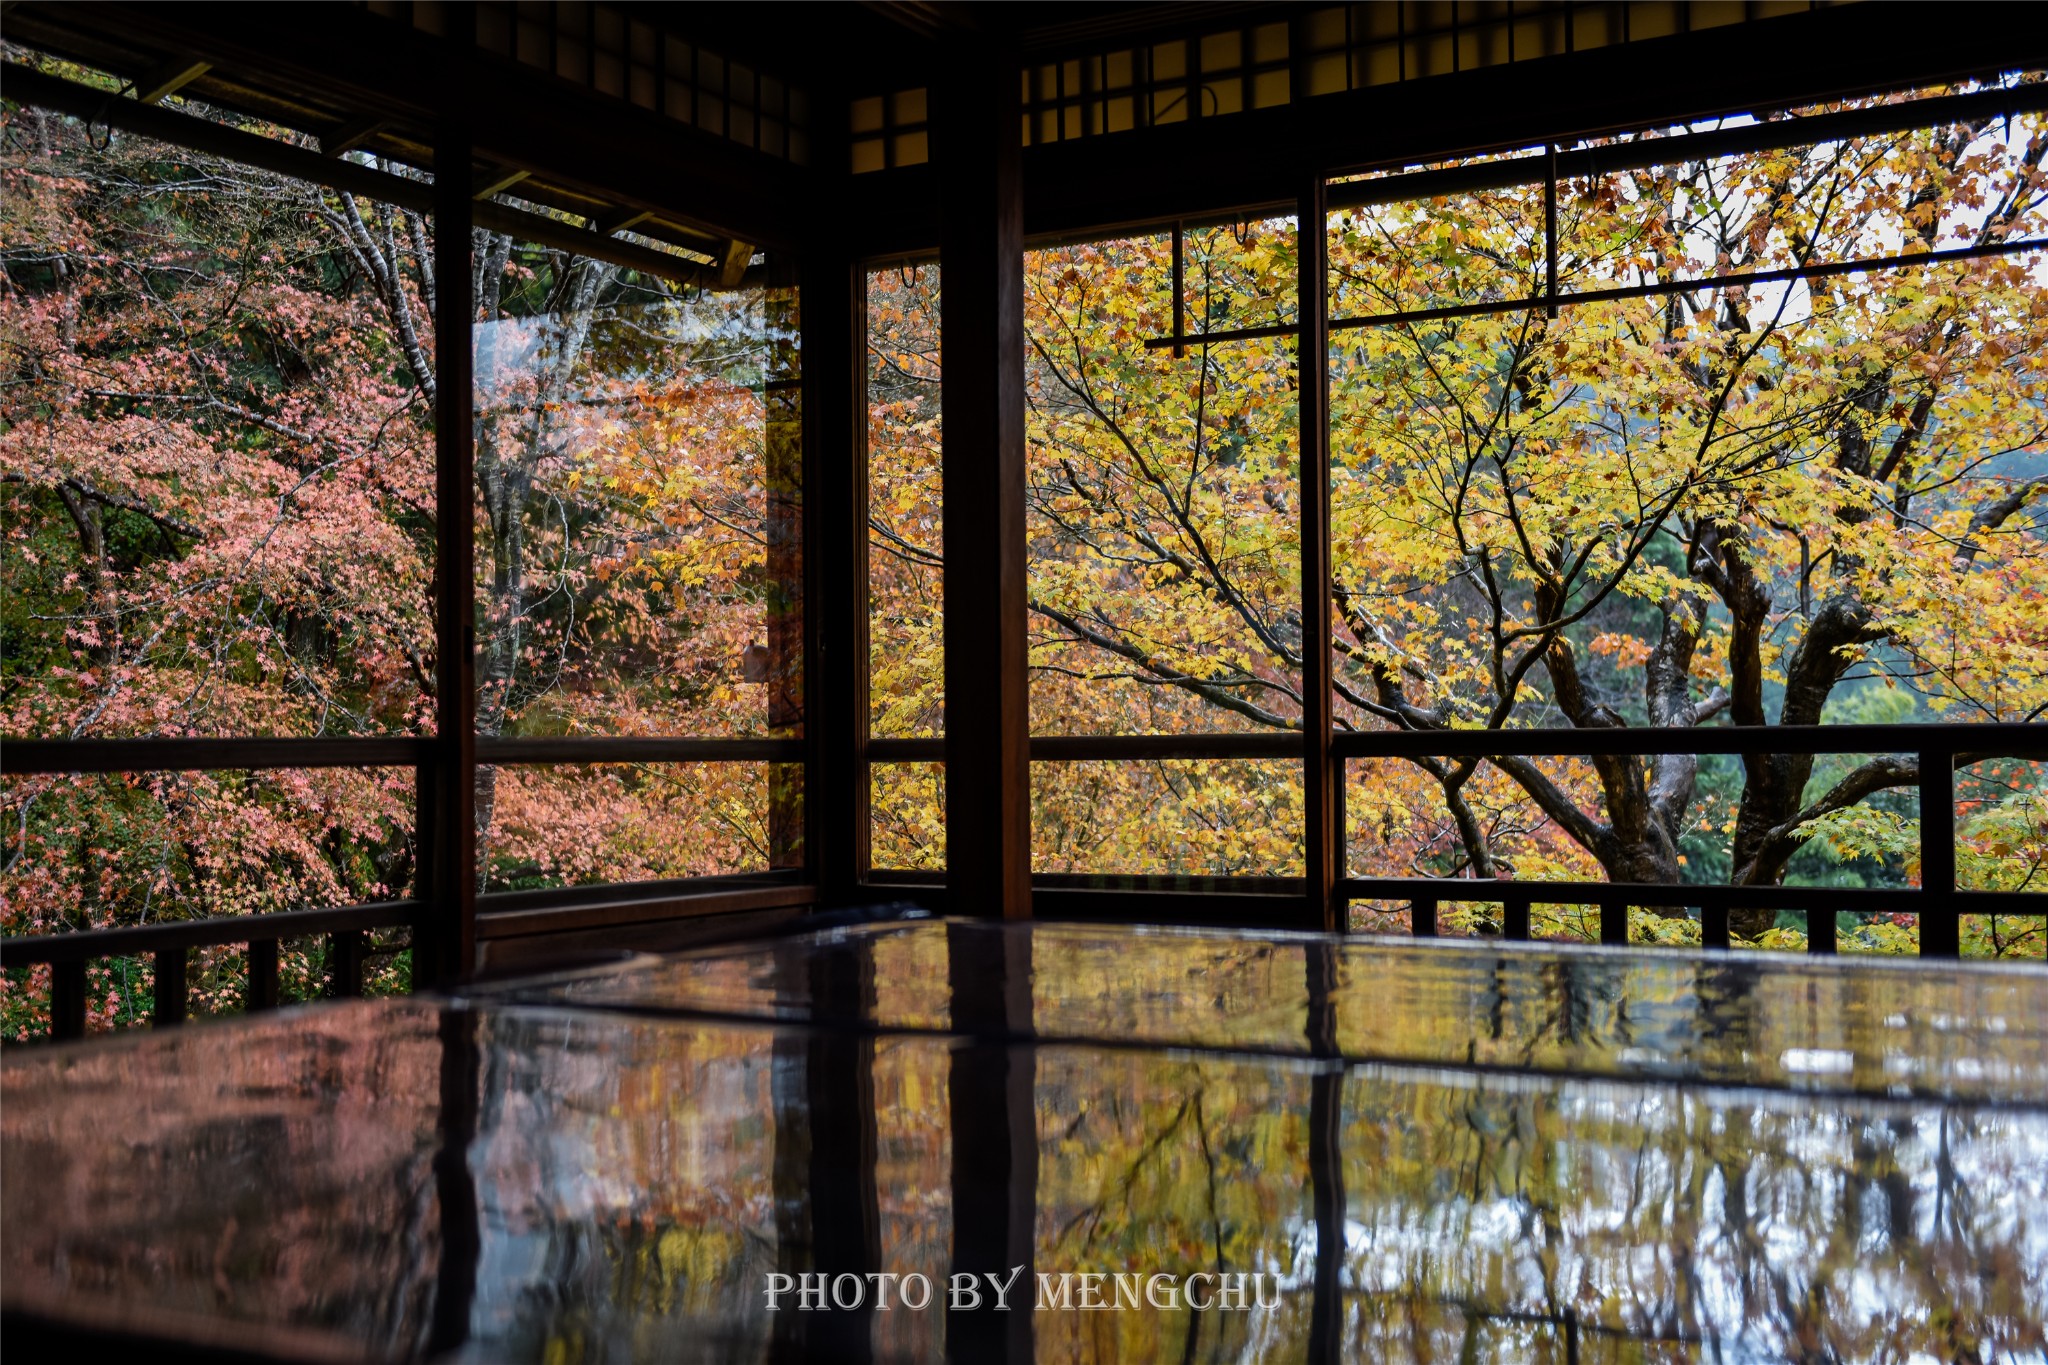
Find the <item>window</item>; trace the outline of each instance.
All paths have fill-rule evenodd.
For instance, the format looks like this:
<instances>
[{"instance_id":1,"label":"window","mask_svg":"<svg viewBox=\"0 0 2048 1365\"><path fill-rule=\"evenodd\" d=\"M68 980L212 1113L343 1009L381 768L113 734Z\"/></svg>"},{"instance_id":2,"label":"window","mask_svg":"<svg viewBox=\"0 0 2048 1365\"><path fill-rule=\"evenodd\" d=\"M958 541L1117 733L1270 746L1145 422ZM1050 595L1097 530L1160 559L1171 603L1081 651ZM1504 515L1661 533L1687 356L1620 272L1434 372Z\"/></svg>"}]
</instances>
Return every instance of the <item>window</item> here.
<instances>
[{"instance_id":1,"label":"window","mask_svg":"<svg viewBox=\"0 0 2048 1365\"><path fill-rule=\"evenodd\" d=\"M494 233L480 247L482 287L475 343L476 725L480 741L521 741L517 768L486 765L478 774L478 835L487 888L524 889L801 865L800 778L759 764L657 763L652 749L636 755L646 766L577 766L605 751L560 747L584 737L797 740L803 733L801 446L796 300L792 288L689 285ZM686 756L718 758L715 744Z\"/></svg>"},{"instance_id":2,"label":"window","mask_svg":"<svg viewBox=\"0 0 2048 1365\"><path fill-rule=\"evenodd\" d=\"M1801 111L1812 140L1745 120L1654 137L1601 139L1538 153L1332 184L1329 222L1334 670L1340 730L1561 729L1857 726L1850 754L1795 750L1833 740L1764 739L1762 752L1365 757L1348 767L1351 872L1362 879L1423 875L1655 883L1878 888L1924 886L1922 838L1948 843L1951 799L1921 811L1927 756L1898 723L2029 721L2048 696L2048 661L2027 618L2048 550L2023 494L2041 457L2040 411L2048 369L2038 314L2048 254L2048 200L2037 187L2038 115L1913 123L1911 114L1866 103ZM2010 750L1995 779L1959 770L1964 889L2033 884L2041 766ZM1757 903L1730 911L1737 939L1795 947L1819 932L1842 947L1894 952L1910 943L1893 912L1786 914ZM1637 914L1636 935L1695 942L1704 925L1680 905ZM1448 926L1498 924L1493 902L1440 909ZM1537 925L1573 935L1580 909L1537 906ZM1937 93L1930 109L1998 98L1995 91ZM1990 926L1971 920L1965 935L1989 945Z\"/></svg>"},{"instance_id":3,"label":"window","mask_svg":"<svg viewBox=\"0 0 2048 1365\"><path fill-rule=\"evenodd\" d=\"M8 113L3 151L11 213L0 307L0 518L1 708L8 740L109 741L263 737L360 745L360 767L289 766L119 772L11 771L4 780L6 935L35 936L362 905L391 907L355 968L370 990L405 989L411 970L404 904L416 891L415 785L404 747L432 716L433 320L424 299L431 228L417 179L387 175L398 204L338 191L209 154L23 107ZM81 1011L97 1027L148 1018L160 966L180 1012L240 1008L253 988L242 944L208 941L169 957L136 950L74 964ZM263 988L286 1000L319 994L335 973L329 939L289 937ZM12 1041L47 1028L51 965L8 966L0 1031Z\"/></svg>"},{"instance_id":4,"label":"window","mask_svg":"<svg viewBox=\"0 0 2048 1365\"><path fill-rule=\"evenodd\" d=\"M382 157L219 109L157 109L112 78L61 66L22 79L57 108L91 107L94 126L33 106L6 114L10 225L0 308L0 506L5 508L0 695L8 738L4 1019L10 1039L410 986L425 924L437 938L460 909L431 865L438 819L475 821L479 890L513 911L584 888L638 881L651 905L706 892L788 904L805 868L801 320L789 265L734 242L713 264L658 237L612 235L647 216L595 219L500 194L473 202L473 388L452 401L439 382L432 179ZM449 441L436 425L454 400L473 424L473 631L436 607L460 579L437 490ZM475 801L434 803L448 661L474 648ZM757 110L786 94L773 81L733 68ZM621 40L622 27L598 12L593 41ZM506 183L490 166L470 183Z\"/></svg>"},{"instance_id":5,"label":"window","mask_svg":"<svg viewBox=\"0 0 2048 1365\"><path fill-rule=\"evenodd\" d=\"M941 303L938 267L929 263L906 263L868 272L866 284L867 388L866 413L870 737L872 741L944 739L944 631L939 340ZM889 760L886 744L870 768L870 865L876 869L930 872L944 868L944 771L941 762Z\"/></svg>"},{"instance_id":6,"label":"window","mask_svg":"<svg viewBox=\"0 0 2048 1365\"><path fill-rule=\"evenodd\" d=\"M431 685L432 412L434 333L421 284L430 225L417 210L371 201L139 136L93 134L72 118L22 108L11 115L5 156L17 218L6 249L4 458L6 651L0 662L8 735L21 738L180 736L387 736L414 732Z\"/></svg>"},{"instance_id":7,"label":"window","mask_svg":"<svg viewBox=\"0 0 2048 1365\"><path fill-rule=\"evenodd\" d=\"M1029 587L1033 734L1047 736L1270 736L1272 759L1186 754L1115 760L1071 743L1072 760L1034 763L1034 869L1043 873L1133 876L1300 876L1302 816L1298 754L1301 707L1300 561L1294 223L1277 217L1031 251L1026 260ZM1223 345L1147 346L1145 339L1250 330L1278 332Z\"/></svg>"}]
</instances>

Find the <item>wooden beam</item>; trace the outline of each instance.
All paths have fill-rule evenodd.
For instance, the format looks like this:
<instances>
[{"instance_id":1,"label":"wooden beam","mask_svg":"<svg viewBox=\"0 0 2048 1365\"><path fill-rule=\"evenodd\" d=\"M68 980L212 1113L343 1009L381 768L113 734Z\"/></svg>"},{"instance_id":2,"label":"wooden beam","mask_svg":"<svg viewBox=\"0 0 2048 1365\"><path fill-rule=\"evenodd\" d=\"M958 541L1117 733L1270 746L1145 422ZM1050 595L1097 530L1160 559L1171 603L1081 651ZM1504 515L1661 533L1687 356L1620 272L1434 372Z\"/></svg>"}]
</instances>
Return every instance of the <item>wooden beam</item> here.
<instances>
[{"instance_id":1,"label":"wooden beam","mask_svg":"<svg viewBox=\"0 0 2048 1365\"><path fill-rule=\"evenodd\" d=\"M1019 137L1019 70L1012 55L964 40L945 63L947 79L934 91L942 206L940 259L945 305L942 321L942 528L946 722L948 884L959 913L1027 918L1031 907L1025 511L1023 216Z\"/></svg>"},{"instance_id":2,"label":"wooden beam","mask_svg":"<svg viewBox=\"0 0 2048 1365\"><path fill-rule=\"evenodd\" d=\"M81 773L342 767L412 766L426 749L423 740L396 735L388 738L139 738L58 740L6 740L3 762L8 774Z\"/></svg>"},{"instance_id":3,"label":"wooden beam","mask_svg":"<svg viewBox=\"0 0 2048 1365\"><path fill-rule=\"evenodd\" d=\"M486 200L530 177L531 172L523 169L491 168L475 176L471 196L475 200Z\"/></svg>"},{"instance_id":4,"label":"wooden beam","mask_svg":"<svg viewBox=\"0 0 2048 1365\"><path fill-rule=\"evenodd\" d=\"M1923 86L2048 64L2048 27L2014 23L2011 10L1986 4L1951 4L1936 25L1920 5L1845 6L1304 99L1261 110L1033 146L1024 152L1028 233L1034 241L1291 205L1305 176L1361 167L1435 161L1472 153L1576 141L1590 134ZM939 240L940 167L933 165L852 176L840 217L868 255L928 252Z\"/></svg>"},{"instance_id":5,"label":"wooden beam","mask_svg":"<svg viewBox=\"0 0 2048 1365\"><path fill-rule=\"evenodd\" d=\"M478 936L490 940L666 922L746 911L811 905L818 899L816 886L794 884L723 888L660 898L621 898L613 901L511 910L490 910L490 898L485 898L479 913Z\"/></svg>"},{"instance_id":6,"label":"wooden beam","mask_svg":"<svg viewBox=\"0 0 2048 1365\"><path fill-rule=\"evenodd\" d=\"M807 620L813 610L806 593L805 480L800 299L792 278L784 277L762 291L767 357L763 383L765 515L763 521L765 568L762 596L766 650L765 717L769 734L791 744L797 751L768 768L768 848L770 869L802 869L810 860L804 781L806 715L815 686L808 674ZM737 275L745 276L744 259Z\"/></svg>"},{"instance_id":7,"label":"wooden beam","mask_svg":"<svg viewBox=\"0 0 2048 1365\"><path fill-rule=\"evenodd\" d=\"M654 216L652 212L628 207L615 210L610 213L589 219L590 230L600 236L608 236L646 221Z\"/></svg>"},{"instance_id":8,"label":"wooden beam","mask_svg":"<svg viewBox=\"0 0 2048 1365\"><path fill-rule=\"evenodd\" d=\"M524 974L541 970L562 970L573 964L615 960L631 952L675 952L722 943L748 941L783 933L801 924L808 912L799 906L627 924L480 940L481 975Z\"/></svg>"},{"instance_id":9,"label":"wooden beam","mask_svg":"<svg viewBox=\"0 0 2048 1365\"><path fill-rule=\"evenodd\" d=\"M355 148L390 125L389 119L376 115L366 115L344 121L320 136L320 154L331 159Z\"/></svg>"},{"instance_id":10,"label":"wooden beam","mask_svg":"<svg viewBox=\"0 0 2048 1365\"><path fill-rule=\"evenodd\" d=\"M601 200L633 198L669 221L718 228L759 245L791 247L806 223L805 168L591 90L578 90L543 72L400 25L356 7L326 7L313 23L299 6L116 4L94 5L94 22L139 44L192 54L220 70L259 75L264 85L317 97L332 107L383 114L399 125L432 130L445 108L462 109L471 121L477 154L500 164L519 164Z\"/></svg>"},{"instance_id":11,"label":"wooden beam","mask_svg":"<svg viewBox=\"0 0 2048 1365\"><path fill-rule=\"evenodd\" d=\"M140 103L154 105L211 69L211 62L175 56L136 82L136 98Z\"/></svg>"},{"instance_id":12,"label":"wooden beam","mask_svg":"<svg viewBox=\"0 0 2048 1365\"><path fill-rule=\"evenodd\" d=\"M717 278L718 285L724 288L736 288L741 284L753 254L753 245L736 240L726 242L721 258Z\"/></svg>"},{"instance_id":13,"label":"wooden beam","mask_svg":"<svg viewBox=\"0 0 2048 1365\"><path fill-rule=\"evenodd\" d=\"M431 212L436 201L434 186L181 113L124 100L109 101L103 93L8 62L1 77L10 98L240 161L246 164L421 212ZM642 272L693 283L711 278L702 264L630 242L599 237L566 221L488 201L472 202L469 218L472 224L563 250L596 256Z\"/></svg>"}]
</instances>

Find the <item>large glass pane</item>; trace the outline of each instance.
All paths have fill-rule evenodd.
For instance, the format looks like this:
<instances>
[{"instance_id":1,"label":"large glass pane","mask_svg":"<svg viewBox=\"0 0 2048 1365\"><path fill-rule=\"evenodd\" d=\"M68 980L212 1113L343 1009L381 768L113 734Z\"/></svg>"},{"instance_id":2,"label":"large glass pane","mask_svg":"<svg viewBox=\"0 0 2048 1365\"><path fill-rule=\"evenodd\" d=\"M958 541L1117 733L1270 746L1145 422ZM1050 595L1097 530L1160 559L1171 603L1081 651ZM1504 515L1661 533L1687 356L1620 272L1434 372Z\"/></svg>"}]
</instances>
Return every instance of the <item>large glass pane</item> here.
<instances>
[{"instance_id":1,"label":"large glass pane","mask_svg":"<svg viewBox=\"0 0 2048 1365\"><path fill-rule=\"evenodd\" d=\"M1339 729L1867 724L2028 720L2048 701L2048 651L2029 622L2048 582L2038 469L2048 452L2037 415L2048 396L2048 254L2040 251L1589 303L1569 292L1879 254L2027 241L2048 233L2048 209L2031 168L2037 118L1666 165L1560 187L1560 309L1342 326L1367 314L1502 302L1533 293L1543 274L1541 184L1350 208L1331 214L1334 675ZM1525 876L1883 887L1913 884L1917 863L1880 845L1918 843L1915 755L1804 756L1766 742L1764 755L1425 765L1357 764L1350 795L1354 864L1371 847L1407 872L1498 864ZM1804 944L1806 917L1756 910L1731 917L1739 939ZM1846 950L1892 951L1912 937L1861 914L1837 925Z\"/></svg>"},{"instance_id":2,"label":"large glass pane","mask_svg":"<svg viewBox=\"0 0 2048 1365\"><path fill-rule=\"evenodd\" d=\"M796 735L802 728L799 372L795 291L781 286L720 289L684 284L606 262L487 233L479 240L481 292L476 340L477 726L479 735Z\"/></svg>"},{"instance_id":3,"label":"large glass pane","mask_svg":"<svg viewBox=\"0 0 2048 1365\"><path fill-rule=\"evenodd\" d=\"M1252 732L1299 727L1301 711L1299 474L1293 338L1281 336L1164 347L1161 338L1290 326L1296 321L1296 241L1290 218L1217 224L1166 234L1100 241L1028 253L1026 267L1029 487L1027 496L1033 733L1058 735ZM1034 871L1122 876L1300 876L1302 796L1298 763L1247 762L1046 763L1033 766Z\"/></svg>"},{"instance_id":4,"label":"large glass pane","mask_svg":"<svg viewBox=\"0 0 2048 1365\"><path fill-rule=\"evenodd\" d=\"M869 733L878 738L938 738L944 735L943 483L941 470L940 277L936 264L901 263L869 272L866 281L866 494ZM945 867L945 813L941 764L882 763L870 772L869 866L886 871L940 871Z\"/></svg>"},{"instance_id":5,"label":"large glass pane","mask_svg":"<svg viewBox=\"0 0 2048 1365\"><path fill-rule=\"evenodd\" d=\"M426 293L432 227L420 214L35 108L0 113L6 287L0 294L0 731L15 737L390 735L414 732L430 710L434 667L429 588L435 525L431 419L435 345Z\"/></svg>"},{"instance_id":6,"label":"large glass pane","mask_svg":"<svg viewBox=\"0 0 2048 1365\"><path fill-rule=\"evenodd\" d=\"M476 341L477 731L484 736L800 736L803 724L800 382L795 291L776 284L713 289L489 233L479 237L481 293ZM802 859L795 770L756 765L594 768L547 766L481 769L477 818L488 887L505 889L664 878L786 865Z\"/></svg>"},{"instance_id":7,"label":"large glass pane","mask_svg":"<svg viewBox=\"0 0 2048 1365\"><path fill-rule=\"evenodd\" d=\"M1304 866L1301 764L1294 760L1174 760L1154 761L1041 762L1032 765L1033 870L1040 873L1079 873L1130 876L1303 876Z\"/></svg>"},{"instance_id":8,"label":"large glass pane","mask_svg":"<svg viewBox=\"0 0 2048 1365\"><path fill-rule=\"evenodd\" d=\"M619 763L500 766L479 791L489 790L494 805L480 811L479 855L486 890L517 891L755 872L786 865L792 848L800 849L801 794L796 767L751 762L640 764Z\"/></svg>"},{"instance_id":9,"label":"large glass pane","mask_svg":"<svg viewBox=\"0 0 2048 1365\"><path fill-rule=\"evenodd\" d=\"M869 866L878 870L935 872L944 870L946 841L944 769L943 763L875 763L870 770L871 832Z\"/></svg>"},{"instance_id":10,"label":"large glass pane","mask_svg":"<svg viewBox=\"0 0 2048 1365\"><path fill-rule=\"evenodd\" d=\"M1957 842L1957 883L1964 889L2030 893L2038 896L2039 914L1964 915L1961 922L1960 947L1964 956L2048 958L2048 764L2035 760L2000 759L1971 764L1956 771L1954 824ZM1871 832L1880 839L1887 834L1881 828Z\"/></svg>"},{"instance_id":11,"label":"large glass pane","mask_svg":"<svg viewBox=\"0 0 2048 1365\"><path fill-rule=\"evenodd\" d=\"M1164 234L1029 252L1026 267L1030 591L1033 731L1044 735L1274 730L1300 721L1298 442L1291 338L1188 346L1182 356L1143 343L1172 333L1173 241ZM1293 318L1295 248L1293 223L1283 218L1189 230L1183 253L1183 330L1190 333L1281 324Z\"/></svg>"},{"instance_id":12,"label":"large glass pane","mask_svg":"<svg viewBox=\"0 0 2048 1365\"><path fill-rule=\"evenodd\" d=\"M2045 119L2037 113L1857 137L1767 152L1698 157L1588 175L1573 173L1571 153L1559 190L1559 289L1574 293L1717 275L1775 271L1979 245L2040 235L2042 207L2028 188ZM1593 164L1649 160L1662 138L1635 134L1583 143ZM1735 303L1745 313L1774 309L1781 291L1762 284ZM1538 206L1532 216L1541 231L1540 184L1500 192Z\"/></svg>"},{"instance_id":13,"label":"large glass pane","mask_svg":"<svg viewBox=\"0 0 2048 1365\"><path fill-rule=\"evenodd\" d=\"M899 266L870 272L867 281L867 426L870 733L879 737L935 737L942 734L944 703L939 271L933 264Z\"/></svg>"}]
</instances>

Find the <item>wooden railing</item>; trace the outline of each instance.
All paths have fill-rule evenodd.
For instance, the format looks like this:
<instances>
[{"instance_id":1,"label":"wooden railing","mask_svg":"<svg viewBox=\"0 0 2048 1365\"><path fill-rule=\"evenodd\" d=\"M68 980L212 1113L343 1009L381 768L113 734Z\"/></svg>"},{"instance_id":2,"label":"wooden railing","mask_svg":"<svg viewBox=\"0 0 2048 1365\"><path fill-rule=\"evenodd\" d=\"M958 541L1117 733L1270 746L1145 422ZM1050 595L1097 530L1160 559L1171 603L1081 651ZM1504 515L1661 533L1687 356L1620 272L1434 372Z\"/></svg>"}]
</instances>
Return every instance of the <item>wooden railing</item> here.
<instances>
[{"instance_id":1,"label":"wooden railing","mask_svg":"<svg viewBox=\"0 0 2048 1365\"><path fill-rule=\"evenodd\" d=\"M10 937L0 942L0 966L17 967L48 963L52 967L50 1021L52 1038L63 1040L81 1037L85 1031L87 1008L87 964L96 959L150 955L154 960L155 989L151 1019L156 1028L182 1024L188 1015L188 964L193 949L238 943L247 945L246 1010L255 1012L279 1005L279 942L286 939L324 937L329 941L327 995L339 998L360 996L367 931L416 924L421 908L415 901L395 902L226 917L39 936Z\"/></svg>"},{"instance_id":2,"label":"wooden railing","mask_svg":"<svg viewBox=\"0 0 2048 1365\"><path fill-rule=\"evenodd\" d=\"M1528 940L1534 905L1593 905L1599 908L1601 942L1626 944L1630 906L1695 909L1700 915L1704 947L1729 948L1728 912L1746 908L1777 908L1807 915L1809 953L1836 952L1836 912L1912 913L1919 919L1921 956L1957 957L1962 915L2048 915L2048 886L2037 892L1970 891L1956 888L1955 768L1991 759L2048 759L2048 724L1919 724L1583 729L1357 731L1335 734L1326 760L1336 766L1334 829L1337 868L1346 868L1345 766L1354 760L1509 756L1561 758L1662 755L1915 754L1919 765L1921 879L1918 887L1818 887L1414 877L1356 877L1339 874L1333 890L1340 906L1371 899L1406 902L1415 936L1434 937L1444 902L1498 904L1502 939ZM1032 762L1303 759L1305 738L1297 731L1247 734L1035 737L1030 750ZM1257 919L1259 908L1302 893L1302 878L1272 877L1264 894L1251 890L1258 878L1084 878L1040 875L1033 884L1062 898L1091 889L1102 894L1072 898L1092 913L1125 898L1153 918L1173 894L1210 893L1188 901L1190 910L1210 906L1235 923ZM871 739L865 748L868 762L940 762L946 756L944 739ZM877 884L912 886L940 880L931 874L879 870L871 875Z\"/></svg>"},{"instance_id":3,"label":"wooden railing","mask_svg":"<svg viewBox=\"0 0 2048 1365\"><path fill-rule=\"evenodd\" d=\"M403 926L430 933L449 908L410 899L359 905L0 938L0 967L51 966L50 1033L58 1041L84 1036L88 1010L87 965L96 960L145 956L154 958L153 1025L160 1027L182 1024L189 1012L188 966L194 949L237 944L247 946L246 1009L271 1009L279 1003L279 942L310 937L328 940L329 997L360 996L368 931ZM432 740L402 736L349 738L121 738L66 740L8 740L0 752L0 768L9 776L123 772L335 768L411 768L416 778L416 840L428 841L432 805L425 795ZM479 737L475 746L478 763L498 765L633 762L799 762L805 754L802 740L590 737L530 739ZM815 900L815 890L791 874L775 878L702 878L702 895L678 882L641 887L638 913L653 919L687 898L691 914ZM530 896L502 897L513 919L545 920L554 931L577 923L581 908L571 900L543 914L525 908ZM603 926L621 918L618 887L585 888L589 924Z\"/></svg>"}]
</instances>

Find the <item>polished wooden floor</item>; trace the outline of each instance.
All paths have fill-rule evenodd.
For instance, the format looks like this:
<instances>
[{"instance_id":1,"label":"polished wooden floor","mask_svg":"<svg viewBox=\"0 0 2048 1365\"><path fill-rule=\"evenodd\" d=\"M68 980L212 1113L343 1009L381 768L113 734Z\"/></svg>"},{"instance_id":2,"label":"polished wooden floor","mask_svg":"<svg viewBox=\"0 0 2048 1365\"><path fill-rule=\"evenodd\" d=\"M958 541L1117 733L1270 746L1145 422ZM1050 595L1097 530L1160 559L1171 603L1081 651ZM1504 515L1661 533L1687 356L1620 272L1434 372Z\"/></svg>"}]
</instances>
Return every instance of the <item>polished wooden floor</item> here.
<instances>
[{"instance_id":1,"label":"polished wooden floor","mask_svg":"<svg viewBox=\"0 0 2048 1365\"><path fill-rule=\"evenodd\" d=\"M500 983L459 998L349 1002L111 1042L9 1051L0 1098L5 1293L13 1342L137 1340L273 1358L516 1361L843 1359L1356 1360L2038 1359L2048 1294L2048 974L2032 969L1652 951L911 919ZM946 1305L950 1275L1015 1272L1009 1312ZM900 1292L921 1275L934 1292L921 1310ZM802 1286L825 1286L822 1312L800 1305ZM1080 1308L1089 1274L1106 1309Z\"/></svg>"}]
</instances>

